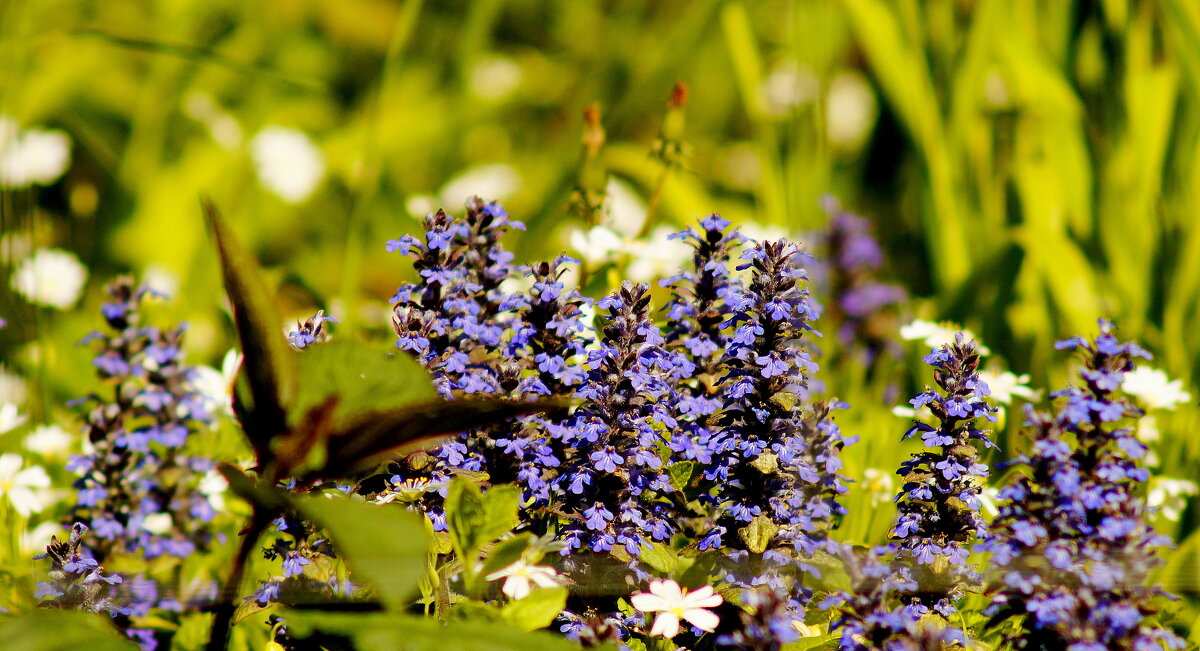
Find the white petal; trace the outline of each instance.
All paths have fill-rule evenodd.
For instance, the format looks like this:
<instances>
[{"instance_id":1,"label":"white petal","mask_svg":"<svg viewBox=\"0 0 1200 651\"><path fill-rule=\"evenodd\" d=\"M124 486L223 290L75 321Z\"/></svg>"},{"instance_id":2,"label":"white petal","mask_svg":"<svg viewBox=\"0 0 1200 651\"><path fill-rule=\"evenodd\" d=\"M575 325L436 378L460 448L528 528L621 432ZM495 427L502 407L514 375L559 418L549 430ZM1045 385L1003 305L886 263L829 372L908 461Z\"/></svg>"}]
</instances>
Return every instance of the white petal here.
<instances>
[{"instance_id":1,"label":"white petal","mask_svg":"<svg viewBox=\"0 0 1200 651\"><path fill-rule=\"evenodd\" d=\"M23 460L20 455L13 453L8 453L0 456L0 478L9 478L15 476L23 464Z\"/></svg>"},{"instance_id":2,"label":"white petal","mask_svg":"<svg viewBox=\"0 0 1200 651\"><path fill-rule=\"evenodd\" d=\"M683 603L683 591L679 584L672 580L658 580L650 582L649 588L650 592L662 598L671 604L679 604Z\"/></svg>"},{"instance_id":3,"label":"white petal","mask_svg":"<svg viewBox=\"0 0 1200 651\"><path fill-rule=\"evenodd\" d=\"M47 488L51 486L51 481L45 470L40 466L33 466L18 473L14 479L14 483L18 485L34 488Z\"/></svg>"},{"instance_id":4,"label":"white petal","mask_svg":"<svg viewBox=\"0 0 1200 651\"><path fill-rule=\"evenodd\" d=\"M44 507L42 500L29 488L21 486L15 486L8 493L9 498L15 510L23 517L27 517L32 513L41 511Z\"/></svg>"},{"instance_id":5,"label":"white petal","mask_svg":"<svg viewBox=\"0 0 1200 651\"><path fill-rule=\"evenodd\" d=\"M673 613L666 612L658 615L655 620L650 632L651 636L661 635L668 638L672 638L680 633L679 618Z\"/></svg>"},{"instance_id":6,"label":"white petal","mask_svg":"<svg viewBox=\"0 0 1200 651\"><path fill-rule=\"evenodd\" d=\"M719 617L710 611L699 608L694 608L683 611L683 618L698 628L711 633L719 623Z\"/></svg>"},{"instance_id":7,"label":"white petal","mask_svg":"<svg viewBox=\"0 0 1200 651\"><path fill-rule=\"evenodd\" d=\"M632 594L631 601L632 606L641 612L656 612L668 609L669 605L659 596L649 593L643 593Z\"/></svg>"},{"instance_id":8,"label":"white petal","mask_svg":"<svg viewBox=\"0 0 1200 651\"><path fill-rule=\"evenodd\" d=\"M518 600L523 598L531 592L531 587L528 579L525 576L515 575L509 577L506 581L502 589L503 593L513 599Z\"/></svg>"},{"instance_id":9,"label":"white petal","mask_svg":"<svg viewBox=\"0 0 1200 651\"><path fill-rule=\"evenodd\" d=\"M722 596L714 593L711 586L705 586L687 596L686 603L689 607L698 608L709 608L716 607L722 604L724 600Z\"/></svg>"}]
</instances>

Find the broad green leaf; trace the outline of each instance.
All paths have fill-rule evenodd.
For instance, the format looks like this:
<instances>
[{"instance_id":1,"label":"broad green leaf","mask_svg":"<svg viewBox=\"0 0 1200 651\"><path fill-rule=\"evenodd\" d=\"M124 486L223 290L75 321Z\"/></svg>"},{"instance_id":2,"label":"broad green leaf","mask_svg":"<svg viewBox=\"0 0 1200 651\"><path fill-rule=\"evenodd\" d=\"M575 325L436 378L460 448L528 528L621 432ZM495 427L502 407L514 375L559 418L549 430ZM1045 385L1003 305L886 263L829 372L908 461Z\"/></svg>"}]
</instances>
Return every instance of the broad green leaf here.
<instances>
[{"instance_id":1,"label":"broad green leaf","mask_svg":"<svg viewBox=\"0 0 1200 651\"><path fill-rule=\"evenodd\" d=\"M295 500L297 510L326 528L330 533L336 548L352 570L354 580L363 580L374 587L386 608L393 611L402 610L408 606L425 571L426 555L429 542L425 529L418 516L394 505L374 505L347 499L312 497Z\"/></svg>"},{"instance_id":2,"label":"broad green leaf","mask_svg":"<svg viewBox=\"0 0 1200 651\"><path fill-rule=\"evenodd\" d=\"M286 611L289 633L297 639L302 640L318 633L338 635L350 638L357 649L402 649L409 651L577 651L579 647L560 636L539 632L525 632L501 623L456 622L444 623L432 618L406 616L393 614L348 615L307 611Z\"/></svg>"},{"instance_id":3,"label":"broad green leaf","mask_svg":"<svg viewBox=\"0 0 1200 651\"><path fill-rule=\"evenodd\" d=\"M108 616L59 610L35 609L19 616L0 619L0 635L4 648L25 651L57 651L61 649L87 649L91 651L135 651L138 647L119 633Z\"/></svg>"},{"instance_id":4,"label":"broad green leaf","mask_svg":"<svg viewBox=\"0 0 1200 651\"><path fill-rule=\"evenodd\" d=\"M524 554L530 547L534 540L533 534L526 532L499 543L488 553L481 572L484 576L509 566L521 559Z\"/></svg>"},{"instance_id":5,"label":"broad green leaf","mask_svg":"<svg viewBox=\"0 0 1200 651\"><path fill-rule=\"evenodd\" d=\"M758 554L765 552L770 542L778 530L777 526L768 518L764 516L756 516L749 524L738 530L739 536L747 546L750 552Z\"/></svg>"},{"instance_id":6,"label":"broad green leaf","mask_svg":"<svg viewBox=\"0 0 1200 651\"><path fill-rule=\"evenodd\" d=\"M469 575L474 574L472 561L480 546L486 541L479 535L485 524L487 518L482 493L478 485L463 478L455 478L450 485L445 502L446 522L456 554L463 563L465 572Z\"/></svg>"},{"instance_id":7,"label":"broad green leaf","mask_svg":"<svg viewBox=\"0 0 1200 651\"><path fill-rule=\"evenodd\" d=\"M505 605L502 612L504 619L520 630L531 631L549 626L565 607L568 591L566 587L551 588L535 590L523 598Z\"/></svg>"},{"instance_id":8,"label":"broad green leaf","mask_svg":"<svg viewBox=\"0 0 1200 651\"><path fill-rule=\"evenodd\" d=\"M694 473L695 466L695 462L691 461L681 461L670 465L667 469L671 482L674 487L685 492Z\"/></svg>"},{"instance_id":9,"label":"broad green leaf","mask_svg":"<svg viewBox=\"0 0 1200 651\"><path fill-rule=\"evenodd\" d=\"M782 651L799 651L830 650L839 649L840 634L831 634L808 637L804 637L794 642L787 644L782 647Z\"/></svg>"},{"instance_id":10,"label":"broad green leaf","mask_svg":"<svg viewBox=\"0 0 1200 651\"><path fill-rule=\"evenodd\" d=\"M660 542L656 542L642 548L641 560L647 564L650 568L667 575L672 575L679 564L679 558L675 551L666 545Z\"/></svg>"},{"instance_id":11,"label":"broad green leaf","mask_svg":"<svg viewBox=\"0 0 1200 651\"><path fill-rule=\"evenodd\" d=\"M383 412L430 402L438 397L428 373L421 364L409 355L390 346L383 348L354 341L337 340L307 348L296 362L301 380L295 402L289 412L289 420L293 426L302 421L311 409L318 407L333 395L339 400L334 410L332 426L340 430L356 417L367 412Z\"/></svg>"},{"instance_id":12,"label":"broad green leaf","mask_svg":"<svg viewBox=\"0 0 1200 651\"><path fill-rule=\"evenodd\" d=\"M308 478L338 478L369 469L375 464L385 460L399 448L410 447L416 442L498 423L506 419L530 413L565 407L573 402L566 399L549 399L532 402L518 402L490 399L435 401L383 412L374 411L358 414L340 429L329 434L327 466L312 471Z\"/></svg>"},{"instance_id":13,"label":"broad green leaf","mask_svg":"<svg viewBox=\"0 0 1200 651\"><path fill-rule=\"evenodd\" d=\"M244 360L239 375L239 395L245 410L241 415L242 425L261 465L269 457L271 440L287 431L287 408L295 396L298 377L295 370L296 355L288 347L279 330L280 318L254 258L243 249L211 201L202 200L202 209L218 250L225 287L231 305Z\"/></svg>"},{"instance_id":14,"label":"broad green leaf","mask_svg":"<svg viewBox=\"0 0 1200 651\"><path fill-rule=\"evenodd\" d=\"M218 470L225 478L232 493L253 505L257 511L281 513L293 507L291 495L273 486L268 486L256 480L230 464L223 463L218 465Z\"/></svg>"}]
</instances>

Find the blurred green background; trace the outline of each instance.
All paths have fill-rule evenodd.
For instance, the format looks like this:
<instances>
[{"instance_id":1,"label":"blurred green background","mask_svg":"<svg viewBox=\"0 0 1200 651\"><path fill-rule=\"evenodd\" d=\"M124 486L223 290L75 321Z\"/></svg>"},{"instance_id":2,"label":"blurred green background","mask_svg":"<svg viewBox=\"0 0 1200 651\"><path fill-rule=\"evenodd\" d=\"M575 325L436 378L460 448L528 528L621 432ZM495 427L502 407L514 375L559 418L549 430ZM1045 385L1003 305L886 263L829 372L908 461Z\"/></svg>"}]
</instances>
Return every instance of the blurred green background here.
<instances>
[{"instance_id":1,"label":"blurred green background","mask_svg":"<svg viewBox=\"0 0 1200 651\"><path fill-rule=\"evenodd\" d=\"M826 224L818 198L832 192L850 209L872 218L888 257L888 274L916 296L907 316L955 320L982 336L1002 367L1031 375L1033 387L1058 387L1070 369L1051 342L1074 333L1093 333L1103 315L1156 354L1153 364L1191 389L1200 378L1200 330L1195 323L1200 293L1200 4L1190 0L868 0L682 1L421 0L152 1L8 0L0 5L0 113L22 126L67 136L71 158L60 177L8 184L0 193L0 261L6 278L29 251L46 246L72 251L89 271L84 298L69 312L33 306L6 283L0 290L0 351L9 372L33 379L26 410L34 421L54 419L62 401L89 389L88 355L71 345L93 326L104 283L119 272L148 273L175 298L158 309L190 322L191 361L216 365L232 343L213 253L203 233L197 198L211 195L266 264L292 319L324 307L343 320L338 332L385 331L387 298L412 271L383 242L419 228L419 216L440 206L457 213L470 193L497 200L530 228L509 242L521 262L580 250L570 233L588 226L570 209L583 158L584 106L599 102L613 226L629 241L662 225L673 230L715 210L755 233L805 234ZM852 477L904 456L894 442L905 427L880 392L853 372L823 368L826 382L856 407L842 417L843 429L865 440L847 459ZM1192 479L1200 473L1200 414L1194 402L1157 416L1161 476ZM669 171L653 152L675 82L687 84L682 165ZM1187 544L1173 557L1174 590L1195 591L1196 557ZM1163 528L1181 541L1197 526L1191 510ZM847 535L878 538L888 525L882 516ZM908 360L908 384L926 382L915 345ZM861 483L850 511L867 508ZM637 220L653 204L653 224Z\"/></svg>"}]
</instances>

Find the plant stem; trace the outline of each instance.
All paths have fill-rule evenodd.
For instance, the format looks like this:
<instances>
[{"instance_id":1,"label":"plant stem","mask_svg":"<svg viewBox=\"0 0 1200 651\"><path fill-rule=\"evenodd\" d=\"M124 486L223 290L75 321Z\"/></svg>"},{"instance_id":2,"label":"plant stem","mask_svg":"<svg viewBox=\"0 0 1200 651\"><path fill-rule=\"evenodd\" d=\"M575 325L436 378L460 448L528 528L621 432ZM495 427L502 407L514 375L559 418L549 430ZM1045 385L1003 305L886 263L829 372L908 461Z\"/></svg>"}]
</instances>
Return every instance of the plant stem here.
<instances>
[{"instance_id":1,"label":"plant stem","mask_svg":"<svg viewBox=\"0 0 1200 651\"><path fill-rule=\"evenodd\" d=\"M249 524L245 530L228 576L223 586L219 601L215 609L215 615L211 628L206 651L224 651L228 646L228 639L234 614L237 608L237 601L239 597L239 589L244 576L248 559L260 536L274 517L256 507Z\"/></svg>"}]
</instances>

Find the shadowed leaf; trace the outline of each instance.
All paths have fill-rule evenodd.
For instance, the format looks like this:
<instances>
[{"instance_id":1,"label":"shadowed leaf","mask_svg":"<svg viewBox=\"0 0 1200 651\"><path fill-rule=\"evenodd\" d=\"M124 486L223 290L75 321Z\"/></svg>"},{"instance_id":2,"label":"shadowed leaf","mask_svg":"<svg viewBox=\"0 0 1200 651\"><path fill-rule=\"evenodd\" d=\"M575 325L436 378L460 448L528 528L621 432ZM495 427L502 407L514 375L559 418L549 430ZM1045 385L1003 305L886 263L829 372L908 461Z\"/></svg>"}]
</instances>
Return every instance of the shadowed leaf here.
<instances>
[{"instance_id":1,"label":"shadowed leaf","mask_svg":"<svg viewBox=\"0 0 1200 651\"><path fill-rule=\"evenodd\" d=\"M201 203L207 225L212 234L219 253L224 284L231 304L244 361L238 378L239 386L238 396L242 425L261 465L269 458L271 439L287 431L287 407L296 392L295 354L287 346L278 328L282 321L258 269L257 263L240 245L211 201L202 198Z\"/></svg>"}]
</instances>

